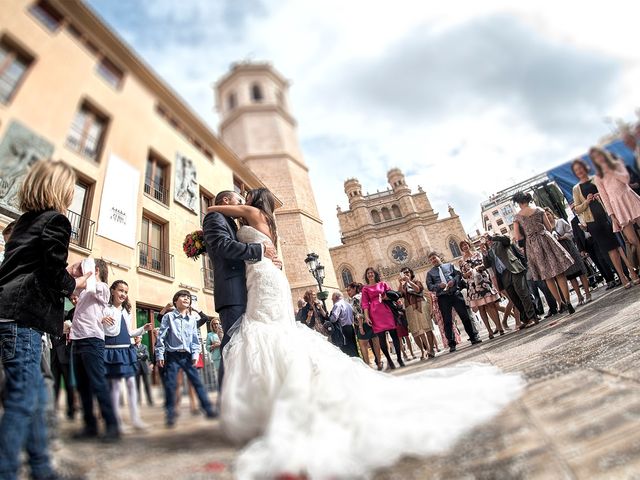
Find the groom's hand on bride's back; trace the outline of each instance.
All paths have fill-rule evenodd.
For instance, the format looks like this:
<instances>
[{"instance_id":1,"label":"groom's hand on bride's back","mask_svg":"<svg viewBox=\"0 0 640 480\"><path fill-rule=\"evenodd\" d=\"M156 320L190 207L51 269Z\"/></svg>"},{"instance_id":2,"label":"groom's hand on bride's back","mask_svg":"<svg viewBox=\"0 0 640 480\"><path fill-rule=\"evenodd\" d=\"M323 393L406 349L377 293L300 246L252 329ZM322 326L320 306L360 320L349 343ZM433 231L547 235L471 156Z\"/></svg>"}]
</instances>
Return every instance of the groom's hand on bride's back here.
<instances>
[{"instance_id":1,"label":"groom's hand on bride's back","mask_svg":"<svg viewBox=\"0 0 640 480\"><path fill-rule=\"evenodd\" d=\"M264 248L264 256L270 259L277 268L282 269L282 261L278 258L277 251L273 244L267 241L268 242L263 242Z\"/></svg>"}]
</instances>

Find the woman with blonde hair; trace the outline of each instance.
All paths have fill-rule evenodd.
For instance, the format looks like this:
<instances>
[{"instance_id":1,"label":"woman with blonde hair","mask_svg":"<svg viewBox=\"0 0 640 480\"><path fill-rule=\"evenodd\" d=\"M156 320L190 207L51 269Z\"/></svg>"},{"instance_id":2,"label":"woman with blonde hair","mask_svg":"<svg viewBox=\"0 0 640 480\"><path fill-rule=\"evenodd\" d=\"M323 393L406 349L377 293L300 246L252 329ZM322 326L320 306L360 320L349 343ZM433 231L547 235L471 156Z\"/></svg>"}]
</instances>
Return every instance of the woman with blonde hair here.
<instances>
[{"instance_id":1,"label":"woman with blonde hair","mask_svg":"<svg viewBox=\"0 0 640 480\"><path fill-rule=\"evenodd\" d=\"M300 321L310 328L328 337L329 333L324 326L325 323L328 319L328 315L321 302L317 298L317 293L313 290L310 289L304 292L303 298L306 303L299 312Z\"/></svg>"},{"instance_id":2,"label":"woman with blonde hair","mask_svg":"<svg viewBox=\"0 0 640 480\"><path fill-rule=\"evenodd\" d=\"M582 159L577 159L572 164L572 171L579 181L573 188L574 208L576 213L585 224L589 232L602 252L607 252L621 282L627 285L631 285L629 278L625 275L622 264L626 264L633 279L638 277L634 273L633 269L624 251L613 232L612 226L600 196L598 188L589 174L589 166Z\"/></svg>"},{"instance_id":3,"label":"woman with blonde hair","mask_svg":"<svg viewBox=\"0 0 640 480\"><path fill-rule=\"evenodd\" d=\"M629 185L630 176L621 161L613 158L609 152L599 147L592 147L589 151L589 155L596 169L596 176L594 182L598 189L599 195L612 222L614 232L622 232L625 238L635 249L635 256L640 263L640 240L633 225L640 225L640 196L633 191ZM632 281L634 285L640 284L640 279L636 275ZM626 283L625 288L630 288L632 284Z\"/></svg>"},{"instance_id":4,"label":"woman with blonde hair","mask_svg":"<svg viewBox=\"0 0 640 480\"><path fill-rule=\"evenodd\" d=\"M0 342L3 366L6 376L4 411L0 424L0 478L17 478L20 465L20 453L23 446L27 449L32 478L58 478L52 468L47 447L48 441L45 418L47 392L40 368L42 349L42 334L63 335L64 297L69 297L76 288L83 288L92 272L81 276L79 263L67 267L68 248L71 232L71 225L65 214L73 198L76 176L70 166L58 161L38 161L27 174L18 193L19 207L23 213L16 222L13 232L6 246L5 260L0 267L0 309L3 320L0 324Z\"/></svg>"}]
</instances>

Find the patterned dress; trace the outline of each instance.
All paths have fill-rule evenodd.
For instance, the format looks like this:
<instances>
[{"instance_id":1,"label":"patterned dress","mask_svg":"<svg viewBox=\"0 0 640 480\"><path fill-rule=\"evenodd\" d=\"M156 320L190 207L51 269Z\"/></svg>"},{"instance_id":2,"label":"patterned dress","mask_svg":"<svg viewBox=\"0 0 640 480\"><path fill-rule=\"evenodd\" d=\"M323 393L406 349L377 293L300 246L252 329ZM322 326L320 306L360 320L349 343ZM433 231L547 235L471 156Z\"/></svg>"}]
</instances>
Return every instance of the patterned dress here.
<instances>
[{"instance_id":1,"label":"patterned dress","mask_svg":"<svg viewBox=\"0 0 640 480\"><path fill-rule=\"evenodd\" d=\"M526 251L529 270L533 280L544 280L553 278L564 273L572 266L574 262L571 256L550 233L546 228L544 224L544 217L545 213L541 208L536 208L533 214L526 216L519 213L515 216L515 221L519 223L523 230L526 236Z\"/></svg>"},{"instance_id":2,"label":"patterned dress","mask_svg":"<svg viewBox=\"0 0 640 480\"><path fill-rule=\"evenodd\" d=\"M468 285L467 294L467 298L471 307L478 307L496 302L500 297L497 290L494 286L489 273L484 267L482 254L476 251L466 258L463 258L461 267L463 274L466 274L465 279Z\"/></svg>"}]
</instances>

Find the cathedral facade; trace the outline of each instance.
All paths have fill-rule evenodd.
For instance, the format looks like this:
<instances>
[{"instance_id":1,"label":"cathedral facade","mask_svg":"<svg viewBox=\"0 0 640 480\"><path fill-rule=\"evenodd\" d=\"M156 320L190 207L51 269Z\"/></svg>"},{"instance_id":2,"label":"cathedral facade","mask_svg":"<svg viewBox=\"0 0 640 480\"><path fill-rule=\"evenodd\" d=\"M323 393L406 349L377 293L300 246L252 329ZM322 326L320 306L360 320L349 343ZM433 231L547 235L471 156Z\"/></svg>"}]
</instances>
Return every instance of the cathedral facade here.
<instances>
[{"instance_id":1,"label":"cathedral facade","mask_svg":"<svg viewBox=\"0 0 640 480\"><path fill-rule=\"evenodd\" d=\"M411 267L420 281L425 281L426 273L431 267L428 257L428 252L435 251L442 255L447 262L460 257L459 242L467 237L459 217L450 205L448 218L441 218L433 209L426 193L420 186L414 194L406 183L404 174L398 168L389 170L387 177L390 188L385 191L363 195L361 183L355 178L345 180L344 187L349 203L349 210L343 211L338 207L337 215L341 231L342 245L330 249L331 258L342 290L352 281L362 282L367 267L373 267L380 272L382 278L395 288L399 272L405 266Z\"/></svg>"}]
</instances>

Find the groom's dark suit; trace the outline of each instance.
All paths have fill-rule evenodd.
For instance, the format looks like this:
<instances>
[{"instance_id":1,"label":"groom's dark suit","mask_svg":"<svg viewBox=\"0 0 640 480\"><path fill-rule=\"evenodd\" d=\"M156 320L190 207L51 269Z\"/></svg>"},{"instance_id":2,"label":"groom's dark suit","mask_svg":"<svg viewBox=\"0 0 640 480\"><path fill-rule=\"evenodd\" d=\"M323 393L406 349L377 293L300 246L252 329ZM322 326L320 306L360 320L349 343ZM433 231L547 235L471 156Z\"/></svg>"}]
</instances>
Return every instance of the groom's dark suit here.
<instances>
[{"instance_id":1,"label":"groom's dark suit","mask_svg":"<svg viewBox=\"0 0 640 480\"><path fill-rule=\"evenodd\" d=\"M227 217L217 212L210 212L205 217L203 223L203 230L207 251L213 266L215 307L219 315L224 334L221 343L221 352L229 341L233 333L230 329L246 310L247 294L245 268L244 261L255 262L262 260L263 246L258 243L247 244L237 241L237 227L233 219ZM219 370L219 385L222 385L222 379L224 370L222 359Z\"/></svg>"}]
</instances>

